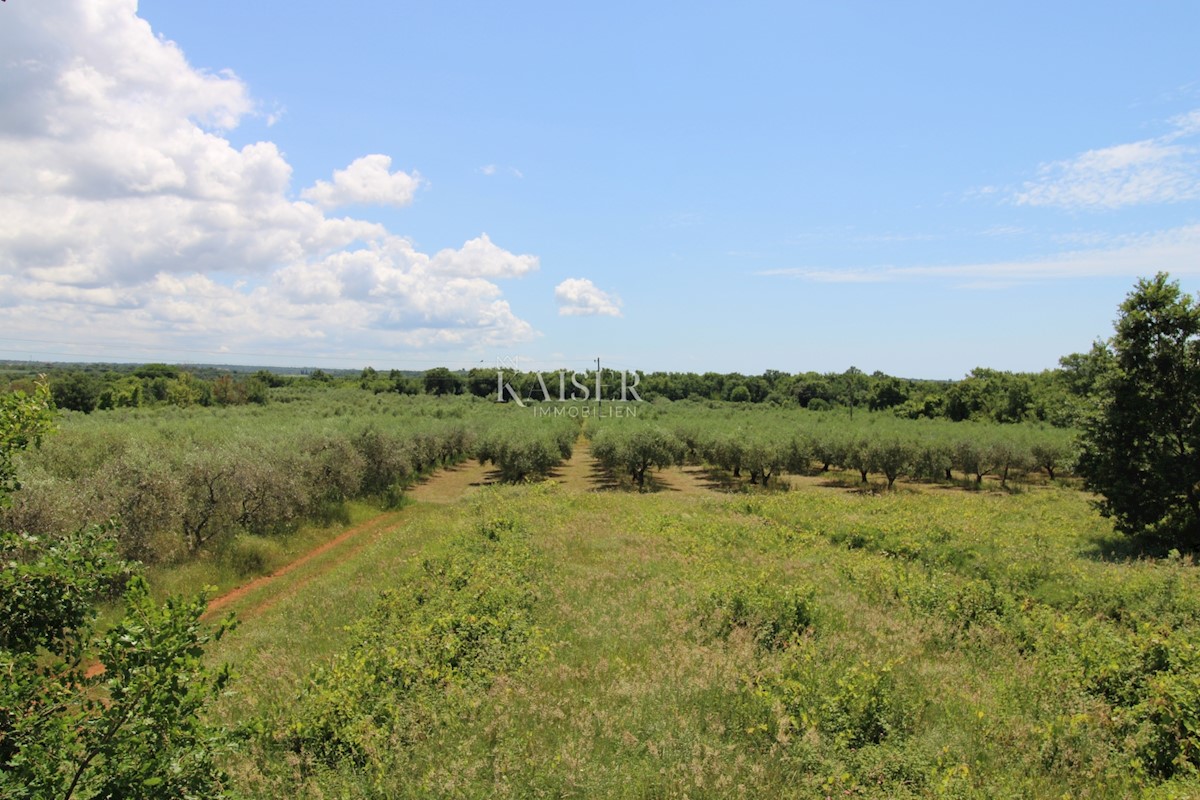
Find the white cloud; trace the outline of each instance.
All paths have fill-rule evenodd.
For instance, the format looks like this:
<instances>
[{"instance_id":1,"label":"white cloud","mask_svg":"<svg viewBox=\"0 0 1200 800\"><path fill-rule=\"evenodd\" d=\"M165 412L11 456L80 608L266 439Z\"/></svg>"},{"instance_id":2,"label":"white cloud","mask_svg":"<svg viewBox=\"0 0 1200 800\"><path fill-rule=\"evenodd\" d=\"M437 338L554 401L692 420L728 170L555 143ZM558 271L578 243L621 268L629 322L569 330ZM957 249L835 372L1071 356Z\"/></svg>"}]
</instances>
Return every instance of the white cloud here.
<instances>
[{"instance_id":1,"label":"white cloud","mask_svg":"<svg viewBox=\"0 0 1200 800\"><path fill-rule=\"evenodd\" d=\"M60 341L75 335L83 342L168 342L191 350L280 351L318 341L351 360L369 348L463 346L526 341L537 334L513 313L494 280L526 275L538 268L537 257L507 252L484 235L431 256L376 223L350 217L327 218L324 209L350 203L407 204L423 180L416 173L392 172L389 156L368 154L292 199L290 165L271 141L234 148L224 134L257 109L245 84L231 72L210 73L190 66L178 46L159 37L136 14L135 0L43 0L5 5L0 35L0 306L5 309L6 335Z\"/></svg>"},{"instance_id":2,"label":"white cloud","mask_svg":"<svg viewBox=\"0 0 1200 800\"><path fill-rule=\"evenodd\" d=\"M485 176L492 177L498 175L501 169L506 173L511 176L519 179L524 178L523 172L517 168L510 166L502 168L494 164L487 164L479 168L478 171Z\"/></svg>"},{"instance_id":3,"label":"white cloud","mask_svg":"<svg viewBox=\"0 0 1200 800\"><path fill-rule=\"evenodd\" d=\"M441 250L433 258L430 264L431 271L447 275L470 276L496 278L514 278L523 276L537 270L539 266L539 258L529 255L516 255L495 246L485 232L479 237L469 241L459 250Z\"/></svg>"},{"instance_id":4,"label":"white cloud","mask_svg":"<svg viewBox=\"0 0 1200 800\"><path fill-rule=\"evenodd\" d=\"M405 206L411 203L417 189L422 185L423 181L418 173L390 172L391 158L385 155L373 154L356 159L346 169L334 171L332 183L320 180L302 192L301 197L327 209L356 204Z\"/></svg>"},{"instance_id":5,"label":"white cloud","mask_svg":"<svg viewBox=\"0 0 1200 800\"><path fill-rule=\"evenodd\" d=\"M1106 246L1070 251L1039 258L970 264L902 267L888 266L866 269L791 268L761 271L755 274L762 276L791 277L817 282L846 283L862 283L922 279L942 279L973 282L976 286L1058 279L1081 279L1101 277L1138 277L1163 270L1177 276L1200 276L1200 224L1138 236L1121 237L1111 240Z\"/></svg>"},{"instance_id":6,"label":"white cloud","mask_svg":"<svg viewBox=\"0 0 1200 800\"><path fill-rule=\"evenodd\" d=\"M585 316L594 315L621 316L620 306L621 302L616 296L601 290L588 279L570 278L560 283L555 289L555 297L559 305L559 314L567 316Z\"/></svg>"},{"instance_id":7,"label":"white cloud","mask_svg":"<svg viewBox=\"0 0 1200 800\"><path fill-rule=\"evenodd\" d=\"M1112 209L1133 205L1180 202L1200 198L1200 148L1180 143L1200 132L1200 110L1173 119L1173 131L1159 137L1088 151L1072 159L1042 165L1035 180L1027 182L1013 198L1021 205L1060 207L1070 209Z\"/></svg>"}]
</instances>

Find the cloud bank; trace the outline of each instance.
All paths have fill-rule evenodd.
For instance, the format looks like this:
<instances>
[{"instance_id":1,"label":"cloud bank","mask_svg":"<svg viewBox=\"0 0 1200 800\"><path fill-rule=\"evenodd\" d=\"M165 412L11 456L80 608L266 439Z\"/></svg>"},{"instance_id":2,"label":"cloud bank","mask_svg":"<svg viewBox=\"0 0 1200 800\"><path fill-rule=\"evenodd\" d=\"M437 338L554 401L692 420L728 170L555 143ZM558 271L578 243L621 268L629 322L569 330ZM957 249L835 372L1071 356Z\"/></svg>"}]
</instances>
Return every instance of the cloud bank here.
<instances>
[{"instance_id":1,"label":"cloud bank","mask_svg":"<svg viewBox=\"0 0 1200 800\"><path fill-rule=\"evenodd\" d=\"M259 142L236 149L226 137L243 119L259 112L247 86L231 71L211 72L192 67L177 45L160 37L137 15L136 0L41 0L5 6L0 38L0 307L11 335L101 345L108 340L234 353L267 348L303 356L320 350L350 360L369 349L494 345L528 340L537 334L513 312L495 280L519 278L539 269L536 256L508 253L483 234L460 247L426 255L384 226L352 217L328 217L329 210L358 204L408 206L424 182L419 173L393 170L390 156L368 154L293 196L291 167L273 142Z\"/></svg>"}]
</instances>

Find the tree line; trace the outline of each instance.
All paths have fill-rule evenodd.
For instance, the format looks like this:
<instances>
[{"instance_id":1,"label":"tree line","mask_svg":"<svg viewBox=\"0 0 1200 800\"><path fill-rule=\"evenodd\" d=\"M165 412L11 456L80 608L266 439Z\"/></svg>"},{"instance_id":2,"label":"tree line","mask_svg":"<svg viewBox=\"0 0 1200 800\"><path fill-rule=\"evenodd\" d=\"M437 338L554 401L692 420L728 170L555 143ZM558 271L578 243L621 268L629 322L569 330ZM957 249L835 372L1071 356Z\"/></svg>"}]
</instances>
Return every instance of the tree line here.
<instances>
[{"instance_id":1,"label":"tree line","mask_svg":"<svg viewBox=\"0 0 1200 800\"><path fill-rule=\"evenodd\" d=\"M1078 426L1092 403L1099 382L1112 361L1099 343L1091 351L1063 356L1058 368L1035 373L1017 373L978 367L959 380L908 379L877 372L868 374L854 367L836 373L764 371L760 376L737 373L649 372L641 375L637 390L644 400L690 400L798 407L811 410L884 411L899 417L1011 423L1035 421L1066 428ZM248 373L147 363L121 368L111 364L102 369L48 365L51 390L57 407L88 413L99 410L161 406L222 406L267 403L274 388L289 387L323 388L354 387L374 393L444 396L465 395L493 399L500 397L499 387L507 383L521 399L546 400L543 387L546 378L533 371L513 372L483 366L461 371L439 366L422 372L396 370L380 371L368 366L359 371L306 370L303 374L284 374L264 368ZM8 388L29 390L33 380L28 371L7 370ZM607 398L619 392L619 372L602 371L601 380ZM578 372L582 385L595 387L595 371Z\"/></svg>"}]
</instances>

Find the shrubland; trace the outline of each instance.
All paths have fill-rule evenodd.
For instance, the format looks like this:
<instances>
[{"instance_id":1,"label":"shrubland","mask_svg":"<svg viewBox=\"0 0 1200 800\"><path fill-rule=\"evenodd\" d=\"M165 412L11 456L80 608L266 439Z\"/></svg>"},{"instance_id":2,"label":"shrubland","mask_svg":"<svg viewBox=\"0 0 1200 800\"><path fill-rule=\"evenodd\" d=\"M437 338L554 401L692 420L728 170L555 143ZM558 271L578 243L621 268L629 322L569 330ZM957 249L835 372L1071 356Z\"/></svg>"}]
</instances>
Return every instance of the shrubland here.
<instances>
[{"instance_id":1,"label":"shrubland","mask_svg":"<svg viewBox=\"0 0 1200 800\"><path fill-rule=\"evenodd\" d=\"M1048 484L1018 492L949 490L866 493L820 488L698 496L669 492L573 492L546 483L482 489L454 506L413 508L408 525L370 545L345 571L371 564L378 578L351 597L336 575L244 624L244 639L224 639L217 655L256 666L235 680L222 713L235 720L252 715L260 732L233 764L242 786L252 797L288 794L365 797L645 796L1050 797L1189 797L1198 792L1200 685L1195 679L1200 583L1188 556L1128 560L1112 555L1120 538L1076 489ZM287 621L318 617L342 634L299 639L282 631Z\"/></svg>"}]
</instances>

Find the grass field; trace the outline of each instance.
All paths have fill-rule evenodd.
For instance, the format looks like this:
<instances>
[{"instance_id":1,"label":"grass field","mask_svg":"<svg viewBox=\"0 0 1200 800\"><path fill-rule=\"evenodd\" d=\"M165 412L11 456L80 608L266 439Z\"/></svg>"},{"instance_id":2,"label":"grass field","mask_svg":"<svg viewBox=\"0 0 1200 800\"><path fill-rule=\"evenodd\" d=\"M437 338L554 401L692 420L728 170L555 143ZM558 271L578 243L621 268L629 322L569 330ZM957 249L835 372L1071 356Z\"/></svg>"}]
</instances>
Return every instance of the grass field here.
<instances>
[{"instance_id":1,"label":"grass field","mask_svg":"<svg viewBox=\"0 0 1200 800\"><path fill-rule=\"evenodd\" d=\"M247 744L232 766L239 790L261 797L1188 797L1200 795L1194 768L1200 748L1199 582L1187 558L1122 558L1111 530L1078 491L1047 486L1010 492L943 489L873 494L805 484L786 492L727 494L698 490L653 492L587 491L588 474L576 461L565 466L562 484L472 488L456 498L433 488L318 569L296 571L233 606L245 619L211 656L233 664L239 675L218 714L246 730Z\"/></svg>"}]
</instances>

